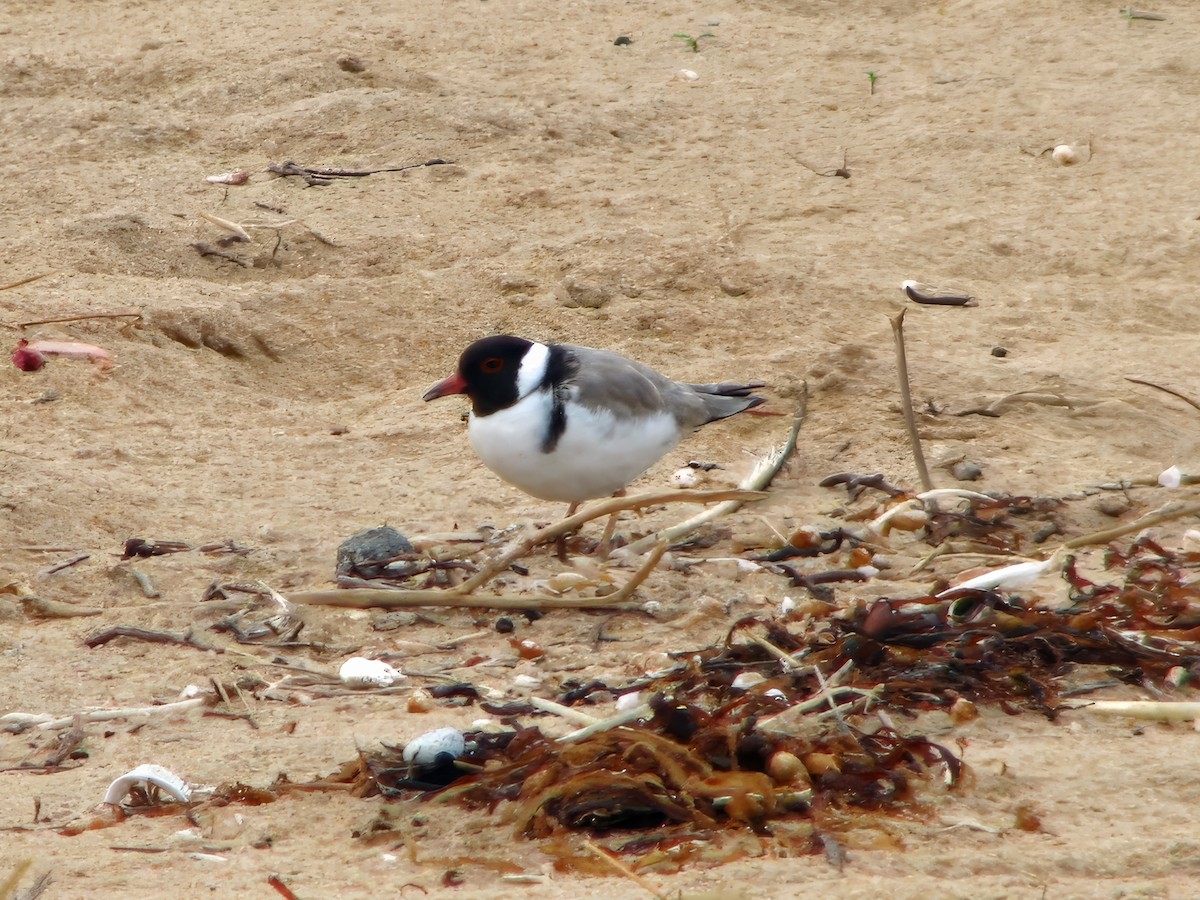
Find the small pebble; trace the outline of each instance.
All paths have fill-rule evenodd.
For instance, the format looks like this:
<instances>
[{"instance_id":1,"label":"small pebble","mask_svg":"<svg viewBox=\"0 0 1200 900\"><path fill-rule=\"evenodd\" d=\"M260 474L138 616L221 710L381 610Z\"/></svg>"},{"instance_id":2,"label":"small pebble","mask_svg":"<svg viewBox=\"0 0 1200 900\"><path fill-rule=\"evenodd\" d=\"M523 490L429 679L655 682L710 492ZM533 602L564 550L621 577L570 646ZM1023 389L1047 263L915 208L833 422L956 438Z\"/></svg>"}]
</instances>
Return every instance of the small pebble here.
<instances>
[{"instance_id":1,"label":"small pebble","mask_svg":"<svg viewBox=\"0 0 1200 900\"><path fill-rule=\"evenodd\" d=\"M515 629L515 625L512 619L507 617L499 617L495 623L495 629L498 633L505 634L512 633Z\"/></svg>"},{"instance_id":2,"label":"small pebble","mask_svg":"<svg viewBox=\"0 0 1200 900\"><path fill-rule=\"evenodd\" d=\"M1108 496L1099 500L1096 505L1096 509L1104 515L1116 518L1121 516L1130 510L1131 506L1130 502L1123 496Z\"/></svg>"},{"instance_id":3,"label":"small pebble","mask_svg":"<svg viewBox=\"0 0 1200 900\"><path fill-rule=\"evenodd\" d=\"M630 46L633 42L629 36L621 35L614 40L614 45L619 46Z\"/></svg>"},{"instance_id":4,"label":"small pebble","mask_svg":"<svg viewBox=\"0 0 1200 900\"><path fill-rule=\"evenodd\" d=\"M982 469L978 464L964 460L955 464L951 470L952 476L961 481L975 481L982 477Z\"/></svg>"},{"instance_id":5,"label":"small pebble","mask_svg":"<svg viewBox=\"0 0 1200 900\"><path fill-rule=\"evenodd\" d=\"M994 346L991 351L991 356L999 358L1005 358L1008 354L1008 350L1002 346Z\"/></svg>"},{"instance_id":6,"label":"small pebble","mask_svg":"<svg viewBox=\"0 0 1200 900\"><path fill-rule=\"evenodd\" d=\"M366 62L354 54L340 54L336 59L336 63L340 69L347 72L354 73L360 73L366 70L367 66Z\"/></svg>"},{"instance_id":7,"label":"small pebble","mask_svg":"<svg viewBox=\"0 0 1200 900\"><path fill-rule=\"evenodd\" d=\"M339 575L355 576L368 579L389 576L403 576L413 566L407 562L396 562L397 558L414 552L412 545L403 534L387 525L360 532L346 539L338 548L336 570Z\"/></svg>"}]
</instances>

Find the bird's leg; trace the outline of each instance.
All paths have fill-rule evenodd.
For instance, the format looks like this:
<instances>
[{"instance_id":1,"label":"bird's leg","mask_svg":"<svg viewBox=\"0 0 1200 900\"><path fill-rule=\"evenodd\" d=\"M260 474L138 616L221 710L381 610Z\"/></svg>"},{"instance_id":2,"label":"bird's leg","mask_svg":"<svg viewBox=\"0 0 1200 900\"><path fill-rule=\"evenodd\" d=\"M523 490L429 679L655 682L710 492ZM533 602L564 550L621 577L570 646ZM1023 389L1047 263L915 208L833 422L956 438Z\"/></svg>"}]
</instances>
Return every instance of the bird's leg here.
<instances>
[{"instance_id":1,"label":"bird's leg","mask_svg":"<svg viewBox=\"0 0 1200 900\"><path fill-rule=\"evenodd\" d=\"M568 534L561 534L556 541L556 554L559 560L565 563L568 562L566 542ZM574 501L569 505L566 518L569 518L575 514L580 506L580 501Z\"/></svg>"},{"instance_id":2,"label":"bird's leg","mask_svg":"<svg viewBox=\"0 0 1200 900\"><path fill-rule=\"evenodd\" d=\"M615 512L610 514L600 542L596 549L596 554L602 558L607 557L611 550L611 543L615 532L617 521L619 516L619 512ZM623 488L613 493L612 497L621 497L626 496L626 490Z\"/></svg>"}]
</instances>

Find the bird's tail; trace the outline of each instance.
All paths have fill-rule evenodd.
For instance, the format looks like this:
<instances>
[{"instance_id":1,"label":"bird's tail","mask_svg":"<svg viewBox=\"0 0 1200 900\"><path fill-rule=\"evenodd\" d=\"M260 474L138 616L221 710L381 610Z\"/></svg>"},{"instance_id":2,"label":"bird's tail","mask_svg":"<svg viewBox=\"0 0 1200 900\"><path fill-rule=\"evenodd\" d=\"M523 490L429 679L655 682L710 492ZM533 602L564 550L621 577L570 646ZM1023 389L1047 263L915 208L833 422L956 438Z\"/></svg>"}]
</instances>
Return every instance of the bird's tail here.
<instances>
[{"instance_id":1,"label":"bird's tail","mask_svg":"<svg viewBox=\"0 0 1200 900\"><path fill-rule=\"evenodd\" d=\"M705 384L693 384L689 386L700 395L709 413L709 422L725 418L755 407L765 402L766 398L751 393L754 389L764 387L765 382L752 382L747 384L729 383Z\"/></svg>"}]
</instances>

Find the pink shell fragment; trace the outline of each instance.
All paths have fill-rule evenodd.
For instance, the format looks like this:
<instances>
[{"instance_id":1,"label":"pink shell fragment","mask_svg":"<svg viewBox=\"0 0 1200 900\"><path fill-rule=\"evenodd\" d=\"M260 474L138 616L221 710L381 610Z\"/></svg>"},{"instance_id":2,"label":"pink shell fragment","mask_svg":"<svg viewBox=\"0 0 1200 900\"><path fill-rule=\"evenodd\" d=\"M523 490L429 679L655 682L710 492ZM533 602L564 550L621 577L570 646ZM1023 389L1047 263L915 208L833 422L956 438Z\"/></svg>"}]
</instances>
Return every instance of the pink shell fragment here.
<instances>
[{"instance_id":1,"label":"pink shell fragment","mask_svg":"<svg viewBox=\"0 0 1200 900\"><path fill-rule=\"evenodd\" d=\"M243 170L230 172L207 176L205 180L210 183L217 184L238 185L245 184L248 180L250 176L250 172Z\"/></svg>"},{"instance_id":2,"label":"pink shell fragment","mask_svg":"<svg viewBox=\"0 0 1200 900\"><path fill-rule=\"evenodd\" d=\"M21 338L12 355L12 360L15 366L23 371L36 371L44 365L47 357L57 357L86 360L93 363L101 371L106 371L112 368L113 363L109 352L99 346L77 342L49 341L40 340L31 342Z\"/></svg>"}]
</instances>

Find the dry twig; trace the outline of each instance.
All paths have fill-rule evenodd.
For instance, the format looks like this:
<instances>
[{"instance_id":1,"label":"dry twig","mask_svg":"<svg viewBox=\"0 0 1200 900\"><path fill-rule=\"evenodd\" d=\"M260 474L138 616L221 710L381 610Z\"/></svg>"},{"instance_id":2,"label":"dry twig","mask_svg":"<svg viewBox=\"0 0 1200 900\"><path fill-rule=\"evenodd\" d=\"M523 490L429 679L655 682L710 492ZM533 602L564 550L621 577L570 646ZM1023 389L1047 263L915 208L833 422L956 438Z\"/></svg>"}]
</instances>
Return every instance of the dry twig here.
<instances>
[{"instance_id":1,"label":"dry twig","mask_svg":"<svg viewBox=\"0 0 1200 900\"><path fill-rule=\"evenodd\" d=\"M1150 387L1169 394L1187 403L1194 408L1200 410L1200 402L1174 389L1143 379L1127 376L1125 380L1135 383Z\"/></svg>"},{"instance_id":2,"label":"dry twig","mask_svg":"<svg viewBox=\"0 0 1200 900\"><path fill-rule=\"evenodd\" d=\"M916 423L911 394L903 329L903 325L906 309L902 309L897 316L890 319L895 341L899 385L905 420L919 477L924 490L928 491L933 489L933 483L924 456Z\"/></svg>"}]
</instances>

